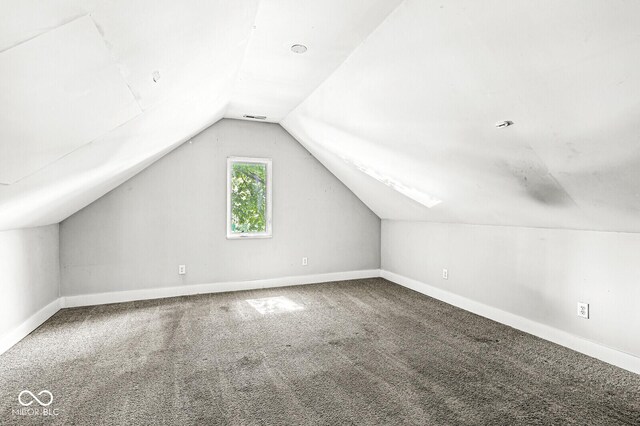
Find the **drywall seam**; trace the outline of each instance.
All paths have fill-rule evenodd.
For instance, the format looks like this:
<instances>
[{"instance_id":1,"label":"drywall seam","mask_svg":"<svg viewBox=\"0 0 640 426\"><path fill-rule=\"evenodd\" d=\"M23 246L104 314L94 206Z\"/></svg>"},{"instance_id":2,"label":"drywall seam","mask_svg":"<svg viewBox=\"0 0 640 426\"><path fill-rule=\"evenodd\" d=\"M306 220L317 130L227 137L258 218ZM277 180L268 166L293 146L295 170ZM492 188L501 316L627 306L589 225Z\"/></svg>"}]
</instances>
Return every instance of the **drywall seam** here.
<instances>
[{"instance_id":1,"label":"drywall seam","mask_svg":"<svg viewBox=\"0 0 640 426\"><path fill-rule=\"evenodd\" d=\"M259 2L255 8L255 13L253 17L252 24L252 28L249 29L243 49L243 55L240 64L237 68L235 73L231 81L232 82L230 92L232 97L235 92L238 84L239 77L242 71L244 64L246 60L247 52L252 39L253 39L255 32L254 34L253 28L255 28L255 24L259 13L262 2ZM226 117L230 102L226 103L223 114L223 118L227 118Z\"/></svg>"},{"instance_id":2,"label":"drywall seam","mask_svg":"<svg viewBox=\"0 0 640 426\"><path fill-rule=\"evenodd\" d=\"M387 270L381 269L379 273L381 277L415 291L473 313L509 326L600 360L640 375L640 358L630 354L610 348L606 346L540 323L441 289Z\"/></svg>"},{"instance_id":3,"label":"drywall seam","mask_svg":"<svg viewBox=\"0 0 640 426\"><path fill-rule=\"evenodd\" d=\"M80 13L82 14L75 15L63 20L58 24L53 26L41 28L39 32L32 36L19 41L5 48L0 49L0 53L8 51L21 45L37 38L49 32L68 24L86 16L90 16L90 13Z\"/></svg>"}]
</instances>

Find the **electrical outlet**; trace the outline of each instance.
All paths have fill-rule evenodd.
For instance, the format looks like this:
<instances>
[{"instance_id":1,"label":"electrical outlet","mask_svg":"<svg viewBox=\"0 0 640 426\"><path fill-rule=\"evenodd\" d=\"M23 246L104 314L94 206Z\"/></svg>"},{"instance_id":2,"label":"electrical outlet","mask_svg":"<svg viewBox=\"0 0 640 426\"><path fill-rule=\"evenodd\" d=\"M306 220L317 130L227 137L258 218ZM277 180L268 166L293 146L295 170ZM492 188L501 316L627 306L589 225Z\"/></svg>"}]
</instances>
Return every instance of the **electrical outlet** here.
<instances>
[{"instance_id":1,"label":"electrical outlet","mask_svg":"<svg viewBox=\"0 0 640 426\"><path fill-rule=\"evenodd\" d=\"M448 269L443 269L442 272L442 278L446 280L448 279Z\"/></svg>"},{"instance_id":2,"label":"electrical outlet","mask_svg":"<svg viewBox=\"0 0 640 426\"><path fill-rule=\"evenodd\" d=\"M587 303L578 302L577 305L577 315L582 318L589 319L589 304Z\"/></svg>"},{"instance_id":3,"label":"electrical outlet","mask_svg":"<svg viewBox=\"0 0 640 426\"><path fill-rule=\"evenodd\" d=\"M308 259L307 257L303 257L302 260L302 266L307 266L308 264Z\"/></svg>"},{"instance_id":4,"label":"electrical outlet","mask_svg":"<svg viewBox=\"0 0 640 426\"><path fill-rule=\"evenodd\" d=\"M186 265L179 265L178 270L178 274L181 275L185 275L186 273Z\"/></svg>"}]
</instances>

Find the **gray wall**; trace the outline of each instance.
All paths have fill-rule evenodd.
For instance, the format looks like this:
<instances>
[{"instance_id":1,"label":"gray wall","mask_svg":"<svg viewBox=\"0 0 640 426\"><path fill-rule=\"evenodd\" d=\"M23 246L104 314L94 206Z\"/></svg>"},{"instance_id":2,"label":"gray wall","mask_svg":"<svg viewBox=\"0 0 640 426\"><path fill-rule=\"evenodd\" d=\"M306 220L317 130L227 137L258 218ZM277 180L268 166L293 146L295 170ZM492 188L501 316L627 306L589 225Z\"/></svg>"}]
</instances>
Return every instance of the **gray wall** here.
<instances>
[{"instance_id":1,"label":"gray wall","mask_svg":"<svg viewBox=\"0 0 640 426\"><path fill-rule=\"evenodd\" d=\"M62 295L72 295L193 284L273 278L279 277L378 268L380 260L380 220L279 125L233 120L221 120L138 175L61 223L61 251ZM226 216L226 159L229 155L273 158L273 239L227 240L225 236ZM179 264L187 264L187 275L179 276L176 271ZM301 266L302 256L309 257L309 266Z\"/></svg>"},{"instance_id":2,"label":"gray wall","mask_svg":"<svg viewBox=\"0 0 640 426\"><path fill-rule=\"evenodd\" d=\"M41 309L58 298L60 282L59 259L59 228L57 224L43 227L14 230L0 232L0 339Z\"/></svg>"},{"instance_id":3,"label":"gray wall","mask_svg":"<svg viewBox=\"0 0 640 426\"><path fill-rule=\"evenodd\" d=\"M640 234L511 227L391 221L383 220L382 225L382 268L556 328L640 357L640 308ZM591 319L587 320L576 317L577 301L590 303ZM448 268L449 280L442 280L442 268Z\"/></svg>"}]
</instances>

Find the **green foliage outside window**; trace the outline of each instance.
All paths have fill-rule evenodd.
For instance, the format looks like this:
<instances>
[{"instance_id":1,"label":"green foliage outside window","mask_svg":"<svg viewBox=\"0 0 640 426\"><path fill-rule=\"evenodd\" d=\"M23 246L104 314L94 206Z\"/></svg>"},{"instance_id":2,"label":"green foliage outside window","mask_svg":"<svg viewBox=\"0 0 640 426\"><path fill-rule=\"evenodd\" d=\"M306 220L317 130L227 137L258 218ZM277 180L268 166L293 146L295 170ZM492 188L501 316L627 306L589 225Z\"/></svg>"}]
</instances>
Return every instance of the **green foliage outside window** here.
<instances>
[{"instance_id":1,"label":"green foliage outside window","mask_svg":"<svg viewBox=\"0 0 640 426\"><path fill-rule=\"evenodd\" d=\"M257 233L266 232L266 207L267 199L266 172L267 168L265 164L253 163L233 163L232 167L231 186L231 228L233 233Z\"/></svg>"}]
</instances>

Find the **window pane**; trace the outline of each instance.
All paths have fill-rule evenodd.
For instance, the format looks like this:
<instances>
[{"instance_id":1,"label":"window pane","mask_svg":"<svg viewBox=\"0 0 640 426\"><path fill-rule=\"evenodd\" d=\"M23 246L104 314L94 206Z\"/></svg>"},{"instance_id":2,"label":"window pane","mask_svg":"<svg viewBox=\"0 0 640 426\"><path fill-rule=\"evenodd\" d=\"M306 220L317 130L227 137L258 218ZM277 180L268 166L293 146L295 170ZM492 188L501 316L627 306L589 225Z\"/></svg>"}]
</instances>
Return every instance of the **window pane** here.
<instances>
[{"instance_id":1,"label":"window pane","mask_svg":"<svg viewBox=\"0 0 640 426\"><path fill-rule=\"evenodd\" d=\"M231 185L231 231L234 233L262 233L267 231L266 220L267 187L266 182L267 168L266 164L258 163L245 163L237 162L232 164Z\"/></svg>"}]
</instances>

